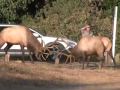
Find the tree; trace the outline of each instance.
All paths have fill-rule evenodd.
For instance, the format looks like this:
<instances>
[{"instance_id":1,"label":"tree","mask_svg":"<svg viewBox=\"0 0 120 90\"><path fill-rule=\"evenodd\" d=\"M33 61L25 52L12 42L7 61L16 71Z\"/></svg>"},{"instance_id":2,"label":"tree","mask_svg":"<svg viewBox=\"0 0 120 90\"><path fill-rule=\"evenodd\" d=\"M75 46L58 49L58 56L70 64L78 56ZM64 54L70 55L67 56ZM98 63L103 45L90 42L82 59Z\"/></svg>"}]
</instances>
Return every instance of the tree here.
<instances>
[{"instance_id":1,"label":"tree","mask_svg":"<svg viewBox=\"0 0 120 90\"><path fill-rule=\"evenodd\" d=\"M5 23L12 22L17 22L17 23L21 22L21 17L26 13L27 7L26 8L28 1L30 4L30 0L0 0L0 6L1 10L0 8L0 14L1 22L7 22Z\"/></svg>"},{"instance_id":2,"label":"tree","mask_svg":"<svg viewBox=\"0 0 120 90\"><path fill-rule=\"evenodd\" d=\"M36 14L40 12L40 9L44 7L46 3L50 4L52 7L52 1L55 1L53 0L0 0L0 9L1 7L0 11L0 15L1 23L7 23L12 22L13 24L13 22L17 23L21 23L22 22L22 18L24 17L28 17L29 15L33 17L33 19L36 15ZM41 13L45 19L45 17L44 12L41 12Z\"/></svg>"}]
</instances>

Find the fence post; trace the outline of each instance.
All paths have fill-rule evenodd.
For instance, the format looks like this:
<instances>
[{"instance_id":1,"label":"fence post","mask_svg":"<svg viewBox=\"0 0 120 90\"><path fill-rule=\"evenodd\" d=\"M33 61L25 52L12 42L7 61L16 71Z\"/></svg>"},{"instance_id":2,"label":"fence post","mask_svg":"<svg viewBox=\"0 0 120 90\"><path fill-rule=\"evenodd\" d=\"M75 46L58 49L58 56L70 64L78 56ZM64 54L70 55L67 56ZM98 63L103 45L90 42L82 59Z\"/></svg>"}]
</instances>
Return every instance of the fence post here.
<instances>
[{"instance_id":1,"label":"fence post","mask_svg":"<svg viewBox=\"0 0 120 90\"><path fill-rule=\"evenodd\" d=\"M116 36L116 32L117 22L117 18L118 6L115 6L114 18L113 29L113 34L112 47L112 54L114 58L115 56L115 48Z\"/></svg>"}]
</instances>

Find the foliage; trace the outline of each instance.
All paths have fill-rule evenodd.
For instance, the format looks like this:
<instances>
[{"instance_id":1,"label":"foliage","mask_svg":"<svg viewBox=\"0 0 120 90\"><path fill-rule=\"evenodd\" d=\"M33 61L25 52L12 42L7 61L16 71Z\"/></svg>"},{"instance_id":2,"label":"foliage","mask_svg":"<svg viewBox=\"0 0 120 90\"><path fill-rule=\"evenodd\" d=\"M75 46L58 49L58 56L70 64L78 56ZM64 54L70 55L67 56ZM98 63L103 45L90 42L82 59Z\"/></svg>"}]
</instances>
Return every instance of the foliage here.
<instances>
[{"instance_id":1,"label":"foliage","mask_svg":"<svg viewBox=\"0 0 120 90\"><path fill-rule=\"evenodd\" d=\"M1 7L0 11L0 15L1 23L5 23L3 22L7 23L11 23L9 22L16 23L21 23L24 18L30 15L34 17L37 11L37 10L39 11L38 9L42 8L45 4L44 3L45 0L0 0L0 9Z\"/></svg>"},{"instance_id":2,"label":"foliage","mask_svg":"<svg viewBox=\"0 0 120 90\"><path fill-rule=\"evenodd\" d=\"M14 22L15 20L19 20L20 16L21 18L24 12L25 14L26 10L26 5L28 2L27 1L29 0L0 0L0 6L1 10L0 8L0 14L1 22L12 22L10 21Z\"/></svg>"}]
</instances>

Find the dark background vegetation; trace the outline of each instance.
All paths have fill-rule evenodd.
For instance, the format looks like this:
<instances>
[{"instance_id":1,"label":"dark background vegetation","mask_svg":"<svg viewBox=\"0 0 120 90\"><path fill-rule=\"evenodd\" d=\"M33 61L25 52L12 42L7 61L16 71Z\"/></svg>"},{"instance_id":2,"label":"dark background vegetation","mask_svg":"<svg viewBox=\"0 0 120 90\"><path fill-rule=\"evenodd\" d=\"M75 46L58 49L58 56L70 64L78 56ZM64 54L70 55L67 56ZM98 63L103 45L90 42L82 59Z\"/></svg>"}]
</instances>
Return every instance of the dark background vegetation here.
<instances>
[{"instance_id":1,"label":"dark background vegetation","mask_svg":"<svg viewBox=\"0 0 120 90\"><path fill-rule=\"evenodd\" d=\"M80 28L84 26L86 24L90 24L93 32L94 32L95 35L99 34L107 36L111 38L112 40L112 29L114 10L114 6L117 5L119 6L120 4L120 0L0 0L0 23L18 24L22 24L32 28L43 34L50 36L59 36L66 37L73 40L78 41L80 38ZM117 34L117 38L116 51L119 52L120 52L120 29L119 31L120 23L120 8L118 8L118 17Z\"/></svg>"}]
</instances>

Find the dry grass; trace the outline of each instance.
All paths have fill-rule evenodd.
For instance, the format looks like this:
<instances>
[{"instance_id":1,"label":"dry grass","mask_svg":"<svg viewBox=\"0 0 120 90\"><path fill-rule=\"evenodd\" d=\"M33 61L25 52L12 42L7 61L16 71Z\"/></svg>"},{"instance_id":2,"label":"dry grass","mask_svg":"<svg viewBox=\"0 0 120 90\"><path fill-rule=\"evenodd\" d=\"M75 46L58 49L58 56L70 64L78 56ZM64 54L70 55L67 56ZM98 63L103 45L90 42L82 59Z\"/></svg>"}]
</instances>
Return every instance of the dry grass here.
<instances>
[{"instance_id":1,"label":"dry grass","mask_svg":"<svg viewBox=\"0 0 120 90\"><path fill-rule=\"evenodd\" d=\"M16 85L20 85L18 86L22 87L27 85L29 87L33 86L34 87L55 87L76 87L91 86L99 86L101 85L107 87L105 86L113 87L112 84L115 87L120 88L119 86L120 82L120 70L106 69L98 70L100 69L89 70L91 69L81 70L77 64L73 65L65 64L57 65L57 66L53 64L42 62L37 62L34 64L29 63L31 62L26 62L25 64L12 61L8 63L5 63L1 61L0 64L0 87L4 86L7 87L15 87ZM64 90L66 90L65 88ZM93 90L92 88L91 90Z\"/></svg>"}]
</instances>

